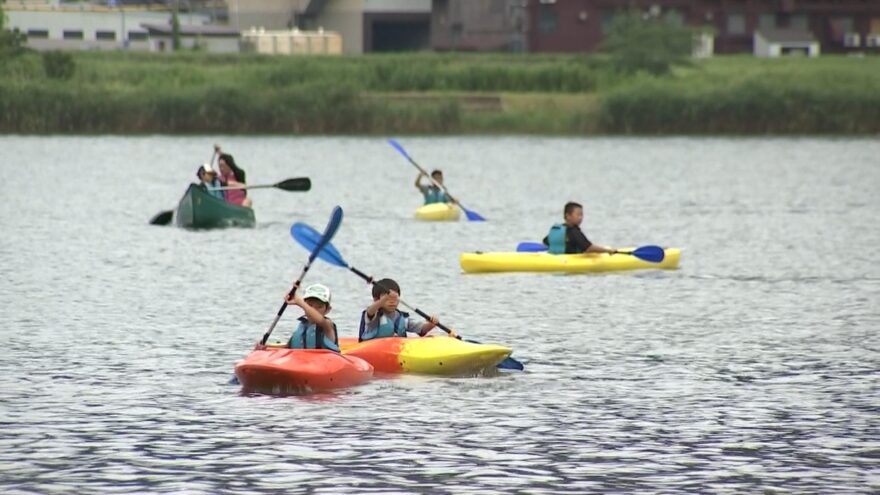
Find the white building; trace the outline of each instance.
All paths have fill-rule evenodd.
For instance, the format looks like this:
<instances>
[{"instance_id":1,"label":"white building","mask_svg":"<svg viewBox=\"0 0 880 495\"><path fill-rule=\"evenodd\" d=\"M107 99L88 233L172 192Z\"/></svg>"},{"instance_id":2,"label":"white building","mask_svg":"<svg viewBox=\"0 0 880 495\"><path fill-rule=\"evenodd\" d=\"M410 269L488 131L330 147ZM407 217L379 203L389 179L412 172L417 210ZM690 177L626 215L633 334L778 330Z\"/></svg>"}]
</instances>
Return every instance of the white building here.
<instances>
[{"instance_id":1,"label":"white building","mask_svg":"<svg viewBox=\"0 0 880 495\"><path fill-rule=\"evenodd\" d=\"M148 32L142 24L162 24L170 26L172 13L166 9L153 9L129 7L117 8L87 4L70 5L56 4L8 3L4 5L8 29L17 29L27 35L27 47L39 50L55 50L59 49L76 50L105 50L124 49L147 51L151 49ZM205 15L184 13L178 16L181 28L185 26L202 26L211 20Z\"/></svg>"},{"instance_id":2,"label":"white building","mask_svg":"<svg viewBox=\"0 0 880 495\"><path fill-rule=\"evenodd\" d=\"M198 48L211 53L240 53L240 32L222 26L208 25L181 25L179 31L179 37L181 49L193 49ZM147 30L150 51L157 52L171 51L173 44L173 29L169 23L158 23L154 24L146 23L141 26Z\"/></svg>"},{"instance_id":3,"label":"white building","mask_svg":"<svg viewBox=\"0 0 880 495\"><path fill-rule=\"evenodd\" d=\"M758 57L777 57L785 55L805 55L816 58L820 53L820 44L810 31L802 29L773 29L759 28L753 34L754 55Z\"/></svg>"}]
</instances>

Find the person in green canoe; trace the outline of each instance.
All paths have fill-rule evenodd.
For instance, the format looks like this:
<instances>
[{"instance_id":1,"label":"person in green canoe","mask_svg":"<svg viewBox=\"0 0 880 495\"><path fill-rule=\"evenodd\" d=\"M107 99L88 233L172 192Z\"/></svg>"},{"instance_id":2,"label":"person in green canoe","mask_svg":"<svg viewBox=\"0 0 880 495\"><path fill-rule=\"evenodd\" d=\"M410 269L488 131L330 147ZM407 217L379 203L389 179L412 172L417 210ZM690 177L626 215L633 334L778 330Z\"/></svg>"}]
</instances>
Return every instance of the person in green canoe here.
<instances>
[{"instance_id":1,"label":"person in green canoe","mask_svg":"<svg viewBox=\"0 0 880 495\"><path fill-rule=\"evenodd\" d=\"M373 303L362 312L359 328L359 342L377 338L392 337L406 337L407 332L416 333L420 336L424 336L436 326L438 321L437 316L432 316L431 320L421 323L409 319L409 314L398 310L400 299L400 287L394 280L386 278L375 282L372 289Z\"/></svg>"},{"instance_id":2,"label":"person in green canoe","mask_svg":"<svg viewBox=\"0 0 880 495\"><path fill-rule=\"evenodd\" d=\"M455 203L455 200L446 194L444 190L436 184L443 185L443 173L439 170L433 170L431 173L431 178L434 181L427 184L423 184L422 179L427 176L421 171L415 181L415 187L424 195L424 205L438 203Z\"/></svg>"},{"instance_id":3,"label":"person in green canoe","mask_svg":"<svg viewBox=\"0 0 880 495\"><path fill-rule=\"evenodd\" d=\"M303 309L304 315L299 318L299 324L289 339L288 347L292 349L325 349L340 352L336 325L330 318L326 317L331 308L330 304L331 296L329 288L321 284L315 284L308 286L302 293L302 297L297 291L292 298L288 296L285 300L288 305L296 305Z\"/></svg>"},{"instance_id":4,"label":"person in green canoe","mask_svg":"<svg viewBox=\"0 0 880 495\"><path fill-rule=\"evenodd\" d=\"M207 190L209 194L222 200L225 200L224 191L217 189L223 186L222 185L218 177L216 172L209 163L205 163L199 167L196 174L200 181L200 186Z\"/></svg>"},{"instance_id":5,"label":"person in green canoe","mask_svg":"<svg viewBox=\"0 0 880 495\"><path fill-rule=\"evenodd\" d=\"M548 252L552 254L606 253L615 255L618 251L614 248L593 244L580 229L583 218L583 206L575 202L567 202L564 207L564 223L553 225L548 234L543 240L544 245L548 246Z\"/></svg>"}]
</instances>

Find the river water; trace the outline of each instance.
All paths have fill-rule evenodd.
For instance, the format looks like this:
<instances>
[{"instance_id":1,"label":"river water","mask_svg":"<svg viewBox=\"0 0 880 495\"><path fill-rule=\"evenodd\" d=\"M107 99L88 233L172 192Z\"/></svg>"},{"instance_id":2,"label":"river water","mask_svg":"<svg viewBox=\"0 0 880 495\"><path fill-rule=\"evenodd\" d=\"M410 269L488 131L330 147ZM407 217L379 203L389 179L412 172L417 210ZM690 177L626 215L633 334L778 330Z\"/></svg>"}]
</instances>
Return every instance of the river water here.
<instances>
[{"instance_id":1,"label":"river water","mask_svg":"<svg viewBox=\"0 0 880 495\"><path fill-rule=\"evenodd\" d=\"M420 198L412 185L416 170L379 138L185 137L0 137L0 227L0 489L1 493L604 493L877 493L880 489L880 270L875 260L880 239L880 141L865 139L573 139L502 137L405 138L401 142L422 166L443 169L451 192L490 221L432 225L411 219ZM292 221L304 221L321 231L334 205L342 205L346 217L333 243L350 264L369 274L397 279L407 302L439 317L468 338L511 345L527 371L489 377L380 379L340 393L299 397L244 396L229 381L234 365L263 333L308 255L287 234ZM519 241L539 241L569 199L585 204L584 230L594 242L614 246L657 244L683 248L680 270L575 276L524 274L464 275L457 264L460 252L512 250ZM289 177L310 176L314 185L310 193L252 190L258 224L255 229L195 232L147 225L153 214L173 207L216 140L235 156L253 184L270 184ZM369 287L347 271L317 261L306 279L333 288L333 315L344 335L355 335L359 311L370 302ZM288 336L298 312L290 309L274 335Z\"/></svg>"}]
</instances>

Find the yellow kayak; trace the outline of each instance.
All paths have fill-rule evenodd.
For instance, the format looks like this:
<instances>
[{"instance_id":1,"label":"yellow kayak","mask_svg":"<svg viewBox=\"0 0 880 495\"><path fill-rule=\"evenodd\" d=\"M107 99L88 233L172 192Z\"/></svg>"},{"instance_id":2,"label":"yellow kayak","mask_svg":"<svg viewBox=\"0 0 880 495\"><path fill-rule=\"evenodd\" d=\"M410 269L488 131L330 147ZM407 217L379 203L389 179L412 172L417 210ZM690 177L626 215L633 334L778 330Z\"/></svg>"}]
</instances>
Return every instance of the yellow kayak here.
<instances>
[{"instance_id":1,"label":"yellow kayak","mask_svg":"<svg viewBox=\"0 0 880 495\"><path fill-rule=\"evenodd\" d=\"M644 261L634 256L620 253L612 255L604 253L596 253L557 255L541 252L487 252L461 253L460 264L465 273L518 272L555 272L578 273L618 271L645 269L674 269L678 267L680 256L680 248L664 248L664 259L658 263Z\"/></svg>"},{"instance_id":2,"label":"yellow kayak","mask_svg":"<svg viewBox=\"0 0 880 495\"><path fill-rule=\"evenodd\" d=\"M462 211L456 206L446 203L431 203L433 204L424 205L418 208L415 213L415 218L419 220L428 221L458 221Z\"/></svg>"},{"instance_id":3,"label":"yellow kayak","mask_svg":"<svg viewBox=\"0 0 880 495\"><path fill-rule=\"evenodd\" d=\"M485 370L494 368L512 353L512 348L491 344L476 344L444 336L431 336L419 338L411 338L389 337L360 342L355 338L340 338L339 343L343 355L358 357L371 364L378 373L410 373L440 375L461 375L478 373Z\"/></svg>"}]
</instances>

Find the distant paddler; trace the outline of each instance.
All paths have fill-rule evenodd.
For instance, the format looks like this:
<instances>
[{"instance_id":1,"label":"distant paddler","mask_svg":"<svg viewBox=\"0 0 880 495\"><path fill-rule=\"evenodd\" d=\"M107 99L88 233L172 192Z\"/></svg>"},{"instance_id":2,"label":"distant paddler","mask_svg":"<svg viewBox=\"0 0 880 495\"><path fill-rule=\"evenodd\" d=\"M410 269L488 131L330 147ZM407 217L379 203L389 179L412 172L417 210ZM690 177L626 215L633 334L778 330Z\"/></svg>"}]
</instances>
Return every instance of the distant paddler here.
<instances>
[{"instance_id":1,"label":"distant paddler","mask_svg":"<svg viewBox=\"0 0 880 495\"><path fill-rule=\"evenodd\" d=\"M458 202L442 189L444 179L442 171L437 168L430 173L431 182L426 184L421 180L428 177L423 171L420 171L415 181L415 187L421 192L424 197L424 205L439 203L455 204Z\"/></svg>"},{"instance_id":2,"label":"distant paddler","mask_svg":"<svg viewBox=\"0 0 880 495\"><path fill-rule=\"evenodd\" d=\"M543 240L543 244L548 247L548 253L553 254L605 253L616 254L618 249L594 244L585 236L580 227L584 217L582 205L575 202L567 202L564 207L564 222L552 226L548 234Z\"/></svg>"}]
</instances>

